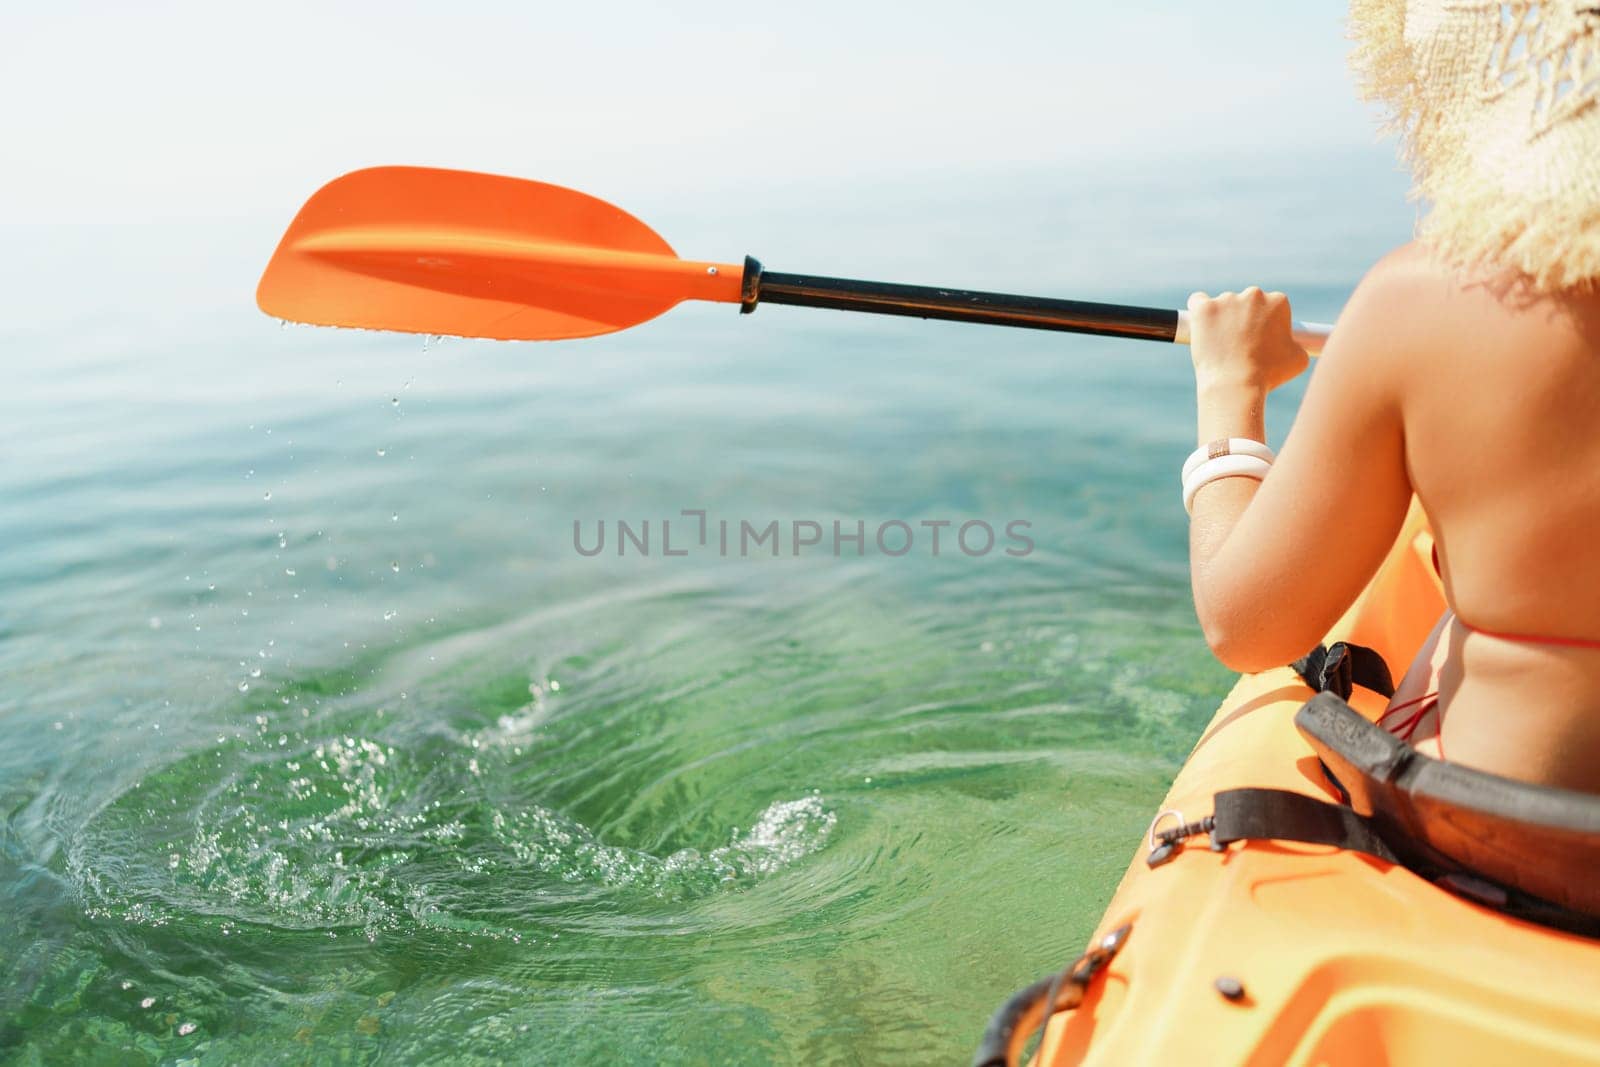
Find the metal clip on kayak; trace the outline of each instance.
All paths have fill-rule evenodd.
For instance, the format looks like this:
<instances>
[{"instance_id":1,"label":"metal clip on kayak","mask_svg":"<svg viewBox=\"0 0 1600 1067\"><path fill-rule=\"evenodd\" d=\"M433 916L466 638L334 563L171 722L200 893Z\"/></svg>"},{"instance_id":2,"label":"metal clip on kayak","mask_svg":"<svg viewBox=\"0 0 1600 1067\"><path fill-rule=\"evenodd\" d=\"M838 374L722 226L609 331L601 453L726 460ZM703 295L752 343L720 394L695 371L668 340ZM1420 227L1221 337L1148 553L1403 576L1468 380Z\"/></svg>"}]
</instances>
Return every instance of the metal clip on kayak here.
<instances>
[{"instance_id":1,"label":"metal clip on kayak","mask_svg":"<svg viewBox=\"0 0 1600 1067\"><path fill-rule=\"evenodd\" d=\"M1202 833L1211 835L1215 828L1215 815L1209 815L1195 822L1185 822L1182 813L1174 809L1168 809L1159 813L1152 822L1148 836L1151 849L1146 861L1150 868L1159 867L1173 858L1185 840ZM1171 829L1163 831L1156 830L1168 817L1176 818L1178 825ZM1220 851L1222 847L1214 838L1211 845L1213 851Z\"/></svg>"},{"instance_id":2,"label":"metal clip on kayak","mask_svg":"<svg viewBox=\"0 0 1600 1067\"><path fill-rule=\"evenodd\" d=\"M1131 923L1125 923L1104 937L1061 973L1038 981L1011 997L992 1016L972 1061L972 1067L1010 1067L1017 1063L1027 1037L1037 1027L1041 1031L1053 1014L1075 1008L1080 1004L1090 982L1110 964L1131 932Z\"/></svg>"}]
</instances>

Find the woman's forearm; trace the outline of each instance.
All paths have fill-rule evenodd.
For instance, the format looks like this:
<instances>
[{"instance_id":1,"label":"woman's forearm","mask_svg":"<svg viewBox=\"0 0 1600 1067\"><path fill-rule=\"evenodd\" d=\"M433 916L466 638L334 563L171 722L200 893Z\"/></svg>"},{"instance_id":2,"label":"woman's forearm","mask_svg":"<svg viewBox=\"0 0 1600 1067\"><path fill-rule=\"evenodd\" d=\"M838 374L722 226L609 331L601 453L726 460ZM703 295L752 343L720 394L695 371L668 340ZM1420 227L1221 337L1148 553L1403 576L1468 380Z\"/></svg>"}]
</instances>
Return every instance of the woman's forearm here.
<instances>
[{"instance_id":1,"label":"woman's forearm","mask_svg":"<svg viewBox=\"0 0 1600 1067\"><path fill-rule=\"evenodd\" d=\"M1197 386L1198 428L1198 445L1204 445L1219 438L1234 437L1247 438L1265 443L1264 415L1266 391L1258 386L1247 384L1203 384Z\"/></svg>"},{"instance_id":2,"label":"woman's forearm","mask_svg":"<svg viewBox=\"0 0 1600 1067\"><path fill-rule=\"evenodd\" d=\"M1249 477L1229 477L1204 485L1195 496L1190 532L1191 579L1197 614L1214 648L1223 640L1223 631L1229 630L1227 611L1210 592L1215 578L1212 566L1234 526L1247 509L1260 483ZM1197 390L1198 412L1197 440L1202 447L1217 439L1235 437L1265 442L1264 414L1266 390L1249 384L1201 384Z\"/></svg>"},{"instance_id":3,"label":"woman's forearm","mask_svg":"<svg viewBox=\"0 0 1600 1067\"><path fill-rule=\"evenodd\" d=\"M1197 390L1198 414L1198 443L1202 447L1215 440L1236 437L1265 442L1264 414L1266 390L1247 384L1214 385L1202 383ZM1232 477L1218 480L1203 486L1195 497L1191 528L1191 564L1197 577L1209 562L1249 503L1259 482L1249 477Z\"/></svg>"}]
</instances>

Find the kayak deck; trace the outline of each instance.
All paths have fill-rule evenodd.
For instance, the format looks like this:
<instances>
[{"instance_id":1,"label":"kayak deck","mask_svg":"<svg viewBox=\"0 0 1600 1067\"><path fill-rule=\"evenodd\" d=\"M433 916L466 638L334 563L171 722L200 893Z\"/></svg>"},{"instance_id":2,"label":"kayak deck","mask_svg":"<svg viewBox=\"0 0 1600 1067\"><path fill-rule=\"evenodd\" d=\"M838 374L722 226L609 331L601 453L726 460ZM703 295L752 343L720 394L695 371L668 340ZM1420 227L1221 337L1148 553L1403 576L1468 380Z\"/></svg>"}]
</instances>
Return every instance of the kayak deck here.
<instances>
[{"instance_id":1,"label":"kayak deck","mask_svg":"<svg viewBox=\"0 0 1600 1067\"><path fill-rule=\"evenodd\" d=\"M1053 1017L1038 1058L1042 1064L1183 1062L1420 1064L1425 1063L1600 1063L1600 942L1508 918L1438 889L1402 867L1327 846L1247 841L1215 854L1198 838L1159 869L1146 866L1147 842L1142 842L1094 937L1131 922L1129 939L1076 1009ZM1310 749L1291 721L1311 692L1289 668L1283 668L1241 678L1201 737L1161 806L1192 821L1210 813L1215 792L1238 787L1271 787L1334 800ZM1431 563L1431 537L1415 507L1400 540L1370 586L1329 637L1375 646L1399 674L1445 607ZM1372 717L1383 710L1382 699L1358 689L1351 703ZM1238 988L1219 993L1218 979L1233 979Z\"/></svg>"}]
</instances>

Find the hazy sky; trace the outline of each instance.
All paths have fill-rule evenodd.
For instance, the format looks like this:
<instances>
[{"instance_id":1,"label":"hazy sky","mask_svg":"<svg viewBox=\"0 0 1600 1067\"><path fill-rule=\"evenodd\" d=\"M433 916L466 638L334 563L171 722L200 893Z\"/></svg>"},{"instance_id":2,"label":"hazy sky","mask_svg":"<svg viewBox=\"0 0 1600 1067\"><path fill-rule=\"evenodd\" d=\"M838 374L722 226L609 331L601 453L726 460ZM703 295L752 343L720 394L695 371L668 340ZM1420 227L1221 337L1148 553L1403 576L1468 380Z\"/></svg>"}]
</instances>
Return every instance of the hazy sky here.
<instances>
[{"instance_id":1,"label":"hazy sky","mask_svg":"<svg viewBox=\"0 0 1600 1067\"><path fill-rule=\"evenodd\" d=\"M793 3L336 3L215 3L18 3L1 18L0 224L287 217L313 188L343 171L383 162L443 165L539 177L614 197L694 191L758 198L774 190L970 170L999 172L1042 164L1254 154L1289 158L1330 148L1379 152L1370 110L1356 102L1344 66L1343 3L1327 0L970 3L813 0Z\"/></svg>"}]
</instances>

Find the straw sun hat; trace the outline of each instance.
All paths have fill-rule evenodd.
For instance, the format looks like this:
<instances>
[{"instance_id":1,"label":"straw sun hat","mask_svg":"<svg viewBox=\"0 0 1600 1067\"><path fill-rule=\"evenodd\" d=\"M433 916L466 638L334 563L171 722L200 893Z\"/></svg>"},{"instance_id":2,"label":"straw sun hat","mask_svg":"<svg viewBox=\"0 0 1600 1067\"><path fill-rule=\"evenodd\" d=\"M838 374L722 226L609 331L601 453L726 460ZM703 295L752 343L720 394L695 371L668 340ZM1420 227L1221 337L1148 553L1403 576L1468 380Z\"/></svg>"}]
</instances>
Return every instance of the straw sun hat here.
<instances>
[{"instance_id":1,"label":"straw sun hat","mask_svg":"<svg viewBox=\"0 0 1600 1067\"><path fill-rule=\"evenodd\" d=\"M1419 232L1445 258L1458 266L1516 270L1545 291L1600 284L1600 0L1351 0L1350 25L1356 47L1352 60L1366 97L1386 104L1415 177L1414 195L1432 204Z\"/></svg>"}]
</instances>

